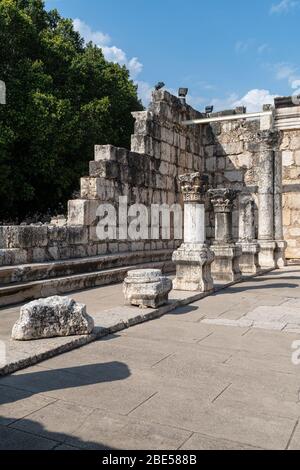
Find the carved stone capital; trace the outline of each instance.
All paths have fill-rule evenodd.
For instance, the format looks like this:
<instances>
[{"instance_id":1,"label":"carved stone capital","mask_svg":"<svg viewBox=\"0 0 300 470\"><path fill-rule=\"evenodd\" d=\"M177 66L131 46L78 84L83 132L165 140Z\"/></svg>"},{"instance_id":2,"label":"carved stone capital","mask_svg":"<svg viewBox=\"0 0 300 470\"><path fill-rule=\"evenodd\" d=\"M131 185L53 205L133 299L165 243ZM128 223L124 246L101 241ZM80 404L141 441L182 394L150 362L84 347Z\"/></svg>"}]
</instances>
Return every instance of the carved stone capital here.
<instances>
[{"instance_id":1,"label":"carved stone capital","mask_svg":"<svg viewBox=\"0 0 300 470\"><path fill-rule=\"evenodd\" d=\"M229 189L225 189L221 188L223 189L212 189L208 191L208 194L210 198L214 208L214 211L217 212L225 213L232 212L234 200L236 199L239 192L240 191Z\"/></svg>"},{"instance_id":2,"label":"carved stone capital","mask_svg":"<svg viewBox=\"0 0 300 470\"><path fill-rule=\"evenodd\" d=\"M185 203L193 202L197 202L203 204L205 203L206 196L208 188L208 176L202 174L198 172L196 173L187 174L179 176L179 180L183 197Z\"/></svg>"},{"instance_id":3,"label":"carved stone capital","mask_svg":"<svg viewBox=\"0 0 300 470\"><path fill-rule=\"evenodd\" d=\"M280 141L282 137L282 133L280 131L274 130L262 130L258 132L258 137L260 141L260 143L264 150L278 150L279 144L280 146Z\"/></svg>"}]
</instances>

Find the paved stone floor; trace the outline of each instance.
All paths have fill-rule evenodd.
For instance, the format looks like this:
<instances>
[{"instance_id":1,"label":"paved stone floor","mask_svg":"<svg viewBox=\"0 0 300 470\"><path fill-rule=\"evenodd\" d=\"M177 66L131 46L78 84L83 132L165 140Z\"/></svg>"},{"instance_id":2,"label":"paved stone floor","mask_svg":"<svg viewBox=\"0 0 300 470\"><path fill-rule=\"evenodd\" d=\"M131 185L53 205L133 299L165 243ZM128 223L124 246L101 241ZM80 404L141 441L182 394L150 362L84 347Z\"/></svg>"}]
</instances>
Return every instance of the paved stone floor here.
<instances>
[{"instance_id":1,"label":"paved stone floor","mask_svg":"<svg viewBox=\"0 0 300 470\"><path fill-rule=\"evenodd\" d=\"M300 267L293 266L229 288L186 307L182 307L160 319L134 327L14 374L0 379L0 449L140 449L300 449L300 367L292 364L292 342L300 340L297 312L300 318ZM249 316L260 323L258 328L253 322L242 327L238 320ZM284 323L280 329L274 327L274 322ZM286 324L294 326L287 330Z\"/></svg>"}]
</instances>

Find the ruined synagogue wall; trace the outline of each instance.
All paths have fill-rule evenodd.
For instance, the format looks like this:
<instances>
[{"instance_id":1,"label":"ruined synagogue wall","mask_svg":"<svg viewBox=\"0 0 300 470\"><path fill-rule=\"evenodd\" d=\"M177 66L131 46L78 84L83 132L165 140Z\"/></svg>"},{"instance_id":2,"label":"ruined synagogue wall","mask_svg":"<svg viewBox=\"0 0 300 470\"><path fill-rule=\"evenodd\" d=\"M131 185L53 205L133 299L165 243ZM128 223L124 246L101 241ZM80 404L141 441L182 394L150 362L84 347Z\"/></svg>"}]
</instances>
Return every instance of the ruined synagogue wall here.
<instances>
[{"instance_id":1,"label":"ruined synagogue wall","mask_svg":"<svg viewBox=\"0 0 300 470\"><path fill-rule=\"evenodd\" d=\"M284 130L281 144L283 171L283 226L284 238L288 244L286 255L291 259L300 259L300 129L296 130Z\"/></svg>"},{"instance_id":2,"label":"ruined synagogue wall","mask_svg":"<svg viewBox=\"0 0 300 470\"><path fill-rule=\"evenodd\" d=\"M260 121L242 121L238 120L211 124L204 127L202 139L202 143L204 151L204 172L209 175L210 181L210 186L214 188L228 188L240 190L240 196L244 194L248 194L252 195L255 205L255 232L257 238L258 228L258 200L257 193L258 189L259 153L259 144L257 133L260 127ZM210 241L214 238L214 216L213 209L209 203L207 209L207 236ZM239 238L238 229L239 221L238 198L235 202L233 213L233 235L235 240ZM232 110L231 114L236 113Z\"/></svg>"},{"instance_id":3,"label":"ruined synagogue wall","mask_svg":"<svg viewBox=\"0 0 300 470\"><path fill-rule=\"evenodd\" d=\"M147 111L133 113L136 121L130 150L108 146L95 146L95 160L90 162L89 175L81 179L81 193L79 199L69 201L67 224L61 227L53 225L0 227L0 265L11 265L89 257L106 254L160 250L170 250L170 254L182 242L173 238L166 240L156 240L146 239L137 241L119 240L99 240L96 233L96 226L99 219L96 213L100 203L111 203L118 209L118 196L127 196L129 205L137 203L143 204L150 208L151 204L183 204L177 179L180 174L203 170L203 151L201 145L201 126L185 127L181 121L203 117L201 114L164 90L153 92L153 99Z\"/></svg>"}]
</instances>

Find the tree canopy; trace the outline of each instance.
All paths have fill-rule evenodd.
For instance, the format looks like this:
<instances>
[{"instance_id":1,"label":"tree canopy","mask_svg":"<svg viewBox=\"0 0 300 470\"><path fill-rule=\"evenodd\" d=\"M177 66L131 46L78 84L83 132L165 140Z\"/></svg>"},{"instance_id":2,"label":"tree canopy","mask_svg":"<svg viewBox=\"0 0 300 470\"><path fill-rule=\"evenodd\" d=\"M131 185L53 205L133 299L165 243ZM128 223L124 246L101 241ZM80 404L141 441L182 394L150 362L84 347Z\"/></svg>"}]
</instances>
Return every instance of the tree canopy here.
<instances>
[{"instance_id":1,"label":"tree canopy","mask_svg":"<svg viewBox=\"0 0 300 470\"><path fill-rule=\"evenodd\" d=\"M128 147L133 127L132 111L141 110L142 106L137 96L137 88L131 80L126 67L106 61L100 48L91 43L85 44L79 33L74 30L72 20L62 18L56 10L46 11L42 0L0 0L0 79L6 83L6 105L0 105L0 220L20 219L35 212L45 213L49 209L55 212L61 203L65 203L79 184L79 178L87 172L88 161L93 159L94 144L110 144Z\"/></svg>"}]
</instances>

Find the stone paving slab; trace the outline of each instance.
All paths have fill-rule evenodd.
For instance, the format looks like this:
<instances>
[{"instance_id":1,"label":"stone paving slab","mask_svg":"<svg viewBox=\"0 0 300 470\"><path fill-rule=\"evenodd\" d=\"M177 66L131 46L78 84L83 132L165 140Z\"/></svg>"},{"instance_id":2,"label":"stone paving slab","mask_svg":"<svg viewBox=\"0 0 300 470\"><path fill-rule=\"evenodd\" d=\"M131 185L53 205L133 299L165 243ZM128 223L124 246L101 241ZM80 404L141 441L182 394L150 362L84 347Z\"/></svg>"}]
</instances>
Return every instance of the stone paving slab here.
<instances>
[{"instance_id":1,"label":"stone paving slab","mask_svg":"<svg viewBox=\"0 0 300 470\"><path fill-rule=\"evenodd\" d=\"M137 418L155 423L178 427L180 427L204 434L261 447L268 449L281 449L286 447L297 421L296 419L273 416L262 416L260 412L253 410L253 407L247 408L245 403L235 403L233 407L228 404L218 407L216 403L210 404L200 400L196 394L174 390L171 395L169 389L167 393L159 393L135 410L132 414L135 419Z\"/></svg>"},{"instance_id":2,"label":"stone paving slab","mask_svg":"<svg viewBox=\"0 0 300 470\"><path fill-rule=\"evenodd\" d=\"M232 450L245 451L263 450L260 448L251 446L237 442L220 439L211 437L201 434L197 433L193 433L191 437L184 444L180 449L183 450L191 450L191 451L196 449L201 451L213 451L217 450L228 451Z\"/></svg>"},{"instance_id":3,"label":"stone paving slab","mask_svg":"<svg viewBox=\"0 0 300 470\"><path fill-rule=\"evenodd\" d=\"M158 318L179 307L187 305L211 295L207 293L172 291L169 297L170 299L167 305L156 309L139 309L135 307L127 307L123 305L124 301L122 290L122 284L97 288L75 293L71 296L77 301L86 303L88 313L94 318L95 328L91 335L47 339L22 342L12 341L10 337L12 328L19 315L20 306L6 309L0 309L0 329L1 333L0 340L5 344L6 354L5 361L0 355L0 375L6 375L38 363L52 357L85 345L105 336L144 322ZM235 283L217 284L214 292L222 291L226 287ZM104 305L112 307L105 310Z\"/></svg>"},{"instance_id":4,"label":"stone paving slab","mask_svg":"<svg viewBox=\"0 0 300 470\"><path fill-rule=\"evenodd\" d=\"M42 363L0 378L0 447L11 449L34 449L47 448L55 450L82 449L235 449L300 449L300 368L292 363L292 343L299 338L298 333L202 323L202 317L222 318L227 312L214 311L217 300L222 304L224 297L235 298L241 309L241 317L245 316L253 298L253 310L272 305L273 292L270 287L267 294L260 295L253 289L249 295L240 290L241 285L235 285L205 300L205 313L201 312L201 300L194 305L180 307L151 322L147 322L110 334L76 350L50 358ZM276 295L277 307L287 302L293 310L296 306L293 288L290 295ZM290 267L279 273L282 284L286 284L284 276L290 277ZM124 311L119 321L131 322L130 311ZM277 285L278 272L273 273ZM211 314L208 305L211 298Z\"/></svg>"},{"instance_id":5,"label":"stone paving slab","mask_svg":"<svg viewBox=\"0 0 300 470\"><path fill-rule=\"evenodd\" d=\"M0 450L52 450L57 444L55 441L43 438L44 437L36 436L31 434L6 427L0 426Z\"/></svg>"}]
</instances>

